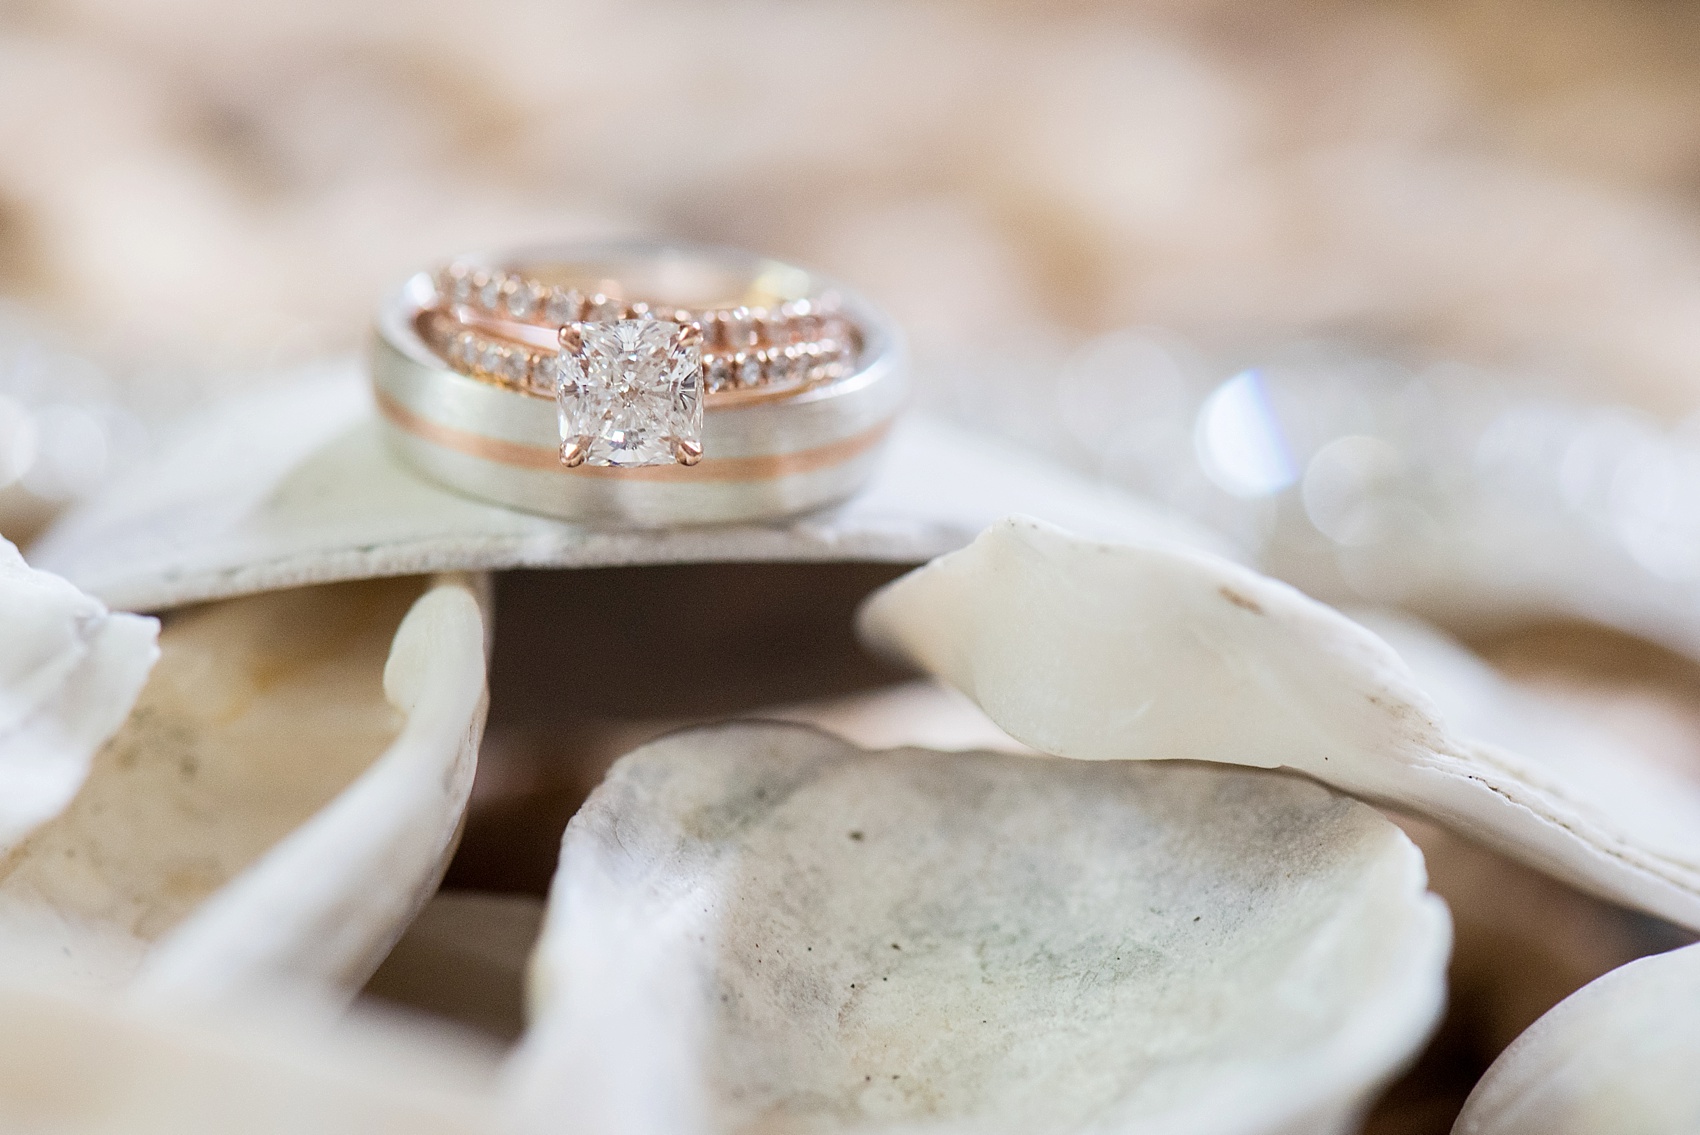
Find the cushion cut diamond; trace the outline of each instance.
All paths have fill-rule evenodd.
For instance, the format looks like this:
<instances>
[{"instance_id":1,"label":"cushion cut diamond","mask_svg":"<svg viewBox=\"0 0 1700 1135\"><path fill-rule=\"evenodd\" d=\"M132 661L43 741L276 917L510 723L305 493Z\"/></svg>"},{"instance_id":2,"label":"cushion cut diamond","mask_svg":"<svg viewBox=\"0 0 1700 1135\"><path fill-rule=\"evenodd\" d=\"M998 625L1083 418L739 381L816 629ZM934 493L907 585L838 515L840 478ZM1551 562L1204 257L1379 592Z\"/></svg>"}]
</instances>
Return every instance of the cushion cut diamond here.
<instances>
[{"instance_id":1,"label":"cushion cut diamond","mask_svg":"<svg viewBox=\"0 0 1700 1135\"><path fill-rule=\"evenodd\" d=\"M669 464L701 452L702 414L701 389L701 347L693 328L669 321L648 319L576 323L560 358L557 404L563 459L572 464L631 466Z\"/></svg>"}]
</instances>

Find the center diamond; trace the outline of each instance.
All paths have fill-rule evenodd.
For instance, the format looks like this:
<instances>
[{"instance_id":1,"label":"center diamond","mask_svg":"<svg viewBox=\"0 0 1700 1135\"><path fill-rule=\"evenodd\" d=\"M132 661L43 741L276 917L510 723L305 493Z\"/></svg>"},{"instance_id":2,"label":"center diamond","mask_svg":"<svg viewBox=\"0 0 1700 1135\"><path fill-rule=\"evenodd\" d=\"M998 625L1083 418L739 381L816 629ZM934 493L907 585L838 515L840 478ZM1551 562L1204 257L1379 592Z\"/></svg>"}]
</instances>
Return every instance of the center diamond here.
<instances>
[{"instance_id":1,"label":"center diamond","mask_svg":"<svg viewBox=\"0 0 1700 1135\"><path fill-rule=\"evenodd\" d=\"M695 462L700 455L703 416L701 397L701 336L696 327L657 319L574 323L563 330L557 399L563 462L569 465L640 466Z\"/></svg>"}]
</instances>

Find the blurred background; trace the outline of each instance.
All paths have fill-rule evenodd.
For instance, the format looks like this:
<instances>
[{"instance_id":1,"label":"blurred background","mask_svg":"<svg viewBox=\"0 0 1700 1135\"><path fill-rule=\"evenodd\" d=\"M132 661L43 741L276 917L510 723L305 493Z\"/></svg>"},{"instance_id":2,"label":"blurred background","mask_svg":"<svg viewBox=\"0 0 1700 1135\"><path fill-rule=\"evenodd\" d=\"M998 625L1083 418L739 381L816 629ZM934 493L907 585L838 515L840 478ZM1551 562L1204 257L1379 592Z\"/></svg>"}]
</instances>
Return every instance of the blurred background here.
<instances>
[{"instance_id":1,"label":"blurred background","mask_svg":"<svg viewBox=\"0 0 1700 1135\"><path fill-rule=\"evenodd\" d=\"M1700 7L1681 0L1433 0L1138 3L844 0L701 3L445 3L0 0L0 531L17 540L168 441L178 417L208 400L355 355L379 294L414 269L466 249L585 236L670 235L751 247L837 275L890 307L911 334L922 407L1015 438L1076 468L1173 503L1230 533L1255 561L1324 595L1403 601L1411 537L1475 484L1519 485L1514 511L1569 517L1622 559L1626 587L1700 582ZM498 628L495 707L475 811L450 886L541 894L564 820L612 757L667 723L893 677L854 669L853 643L818 648L823 609L834 627L890 569L861 566L772 580L794 603L719 614L722 654L853 659L793 691L764 672L715 703L624 707L665 723L518 721L499 690L538 655L519 618ZM1382 1103L1372 1131L1442 1131L1485 1061L1549 1004L1597 973L1677 938L1414 824L1461 929L1453 1015L1421 1066ZM1700 771L1700 671L1688 659L1575 635L1478 643L1494 661L1533 680L1589 672L1561 694L1598 702ZM559 593L558 580L514 572L501 583L503 609L597 612L599 597L679 585L664 568ZM507 966L477 996L518 1021L518 969L538 908L518 910ZM429 917L389 971L441 975Z\"/></svg>"},{"instance_id":2,"label":"blurred background","mask_svg":"<svg viewBox=\"0 0 1700 1135\"><path fill-rule=\"evenodd\" d=\"M379 293L411 269L462 249L577 235L670 234L753 247L840 275L892 307L913 335L926 403L1148 490L1167 451L1126 424L1167 413L1177 371L1206 389L1265 353L1319 340L1409 364L1468 363L1517 388L1627 402L1665 421L1686 418L1700 395L1700 12L1679 0L1448 0L1090 3L436 3L0 0L0 485L0 528L18 534L146 448L173 413L214 391L273 379L292 365L356 351ZM1141 381L1100 390L1105 371Z\"/></svg>"}]
</instances>

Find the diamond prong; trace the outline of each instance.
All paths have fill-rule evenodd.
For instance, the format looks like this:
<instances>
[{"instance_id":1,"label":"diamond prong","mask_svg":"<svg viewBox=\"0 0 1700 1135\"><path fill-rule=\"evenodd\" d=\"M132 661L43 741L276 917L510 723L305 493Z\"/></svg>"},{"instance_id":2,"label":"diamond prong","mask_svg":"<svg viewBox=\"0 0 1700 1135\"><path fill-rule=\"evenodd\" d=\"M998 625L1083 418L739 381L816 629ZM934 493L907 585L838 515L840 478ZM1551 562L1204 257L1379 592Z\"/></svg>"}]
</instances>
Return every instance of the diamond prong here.
<instances>
[{"instance_id":1,"label":"diamond prong","mask_svg":"<svg viewBox=\"0 0 1700 1135\"><path fill-rule=\"evenodd\" d=\"M559 341L562 348L570 352L576 352L580 350L582 345L582 331L580 323L574 322L561 327L559 334Z\"/></svg>"},{"instance_id":2,"label":"diamond prong","mask_svg":"<svg viewBox=\"0 0 1700 1135\"><path fill-rule=\"evenodd\" d=\"M676 462L681 465L690 466L697 464L701 459L703 451L701 444L691 441L681 441L676 444L675 451Z\"/></svg>"},{"instance_id":3,"label":"diamond prong","mask_svg":"<svg viewBox=\"0 0 1700 1135\"><path fill-rule=\"evenodd\" d=\"M587 448L581 439L572 439L562 443L560 450L560 459L562 464L569 468L577 467L585 462L587 455Z\"/></svg>"},{"instance_id":4,"label":"diamond prong","mask_svg":"<svg viewBox=\"0 0 1700 1135\"><path fill-rule=\"evenodd\" d=\"M681 346L699 346L703 340L703 333L699 325L686 322L681 325L678 340Z\"/></svg>"}]
</instances>

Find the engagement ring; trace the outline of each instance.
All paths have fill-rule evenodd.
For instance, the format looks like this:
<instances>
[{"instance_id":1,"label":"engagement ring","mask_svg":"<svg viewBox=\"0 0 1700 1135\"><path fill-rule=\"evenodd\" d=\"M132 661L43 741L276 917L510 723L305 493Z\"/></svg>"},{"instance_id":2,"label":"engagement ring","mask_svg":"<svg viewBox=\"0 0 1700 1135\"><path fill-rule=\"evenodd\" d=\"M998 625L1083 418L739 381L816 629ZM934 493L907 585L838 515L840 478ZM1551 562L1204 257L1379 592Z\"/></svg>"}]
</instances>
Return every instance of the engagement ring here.
<instances>
[{"instance_id":1,"label":"engagement ring","mask_svg":"<svg viewBox=\"0 0 1700 1135\"><path fill-rule=\"evenodd\" d=\"M863 482L904 393L899 343L887 320L861 300L801 269L731 250L629 243L462 257L411 278L381 311L372 367L378 400L397 453L421 472L453 488L508 505L574 519L658 525L755 519L799 512L845 498Z\"/></svg>"}]
</instances>

